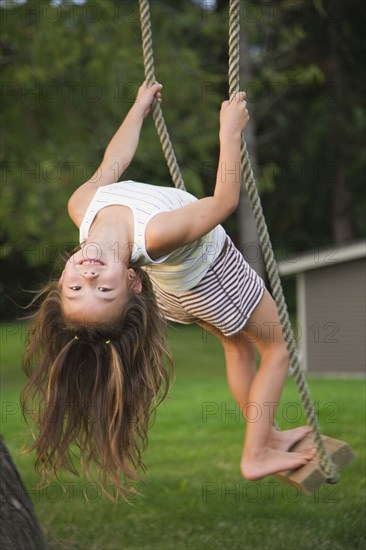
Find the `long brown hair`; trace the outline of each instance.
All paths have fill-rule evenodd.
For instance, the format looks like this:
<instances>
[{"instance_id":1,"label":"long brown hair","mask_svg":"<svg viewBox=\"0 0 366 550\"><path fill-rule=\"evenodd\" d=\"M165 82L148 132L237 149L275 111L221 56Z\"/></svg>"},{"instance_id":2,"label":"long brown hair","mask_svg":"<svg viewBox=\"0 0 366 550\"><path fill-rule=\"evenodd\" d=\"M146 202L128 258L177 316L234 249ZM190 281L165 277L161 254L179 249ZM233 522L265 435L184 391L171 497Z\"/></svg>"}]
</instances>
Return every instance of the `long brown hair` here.
<instances>
[{"instance_id":1,"label":"long brown hair","mask_svg":"<svg viewBox=\"0 0 366 550\"><path fill-rule=\"evenodd\" d=\"M114 495L126 496L126 487L132 481L140 478L138 471L146 468L142 459L142 452L146 449L148 428L155 415L156 406L165 398L172 380L173 362L166 343L166 322L159 311L147 274L139 268L137 272L142 282L142 291L140 295L131 291L118 321L108 325L94 324L83 325L68 321L63 314L61 304L61 294L58 282L51 282L37 297L43 300L37 312L31 316L29 345L24 360L24 368L29 379L21 395L22 410L25 418L30 410L37 411L31 415L39 434L33 436L35 440L26 452L36 451L35 469L48 481L61 468L77 473L72 458L71 444L75 444L79 448L80 462L85 476L93 462L99 470L103 490L110 498L112 494L108 489L108 481L112 481L115 487Z\"/></svg>"}]
</instances>

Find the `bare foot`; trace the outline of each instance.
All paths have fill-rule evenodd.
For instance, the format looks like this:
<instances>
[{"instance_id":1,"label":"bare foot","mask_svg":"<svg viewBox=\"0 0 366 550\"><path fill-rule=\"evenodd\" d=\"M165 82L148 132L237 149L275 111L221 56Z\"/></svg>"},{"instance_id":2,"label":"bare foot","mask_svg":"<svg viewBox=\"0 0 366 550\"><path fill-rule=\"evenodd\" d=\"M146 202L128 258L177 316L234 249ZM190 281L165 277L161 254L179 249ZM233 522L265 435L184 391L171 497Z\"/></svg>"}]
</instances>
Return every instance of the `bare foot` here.
<instances>
[{"instance_id":1,"label":"bare foot","mask_svg":"<svg viewBox=\"0 0 366 550\"><path fill-rule=\"evenodd\" d=\"M244 454L240 467L243 475L247 480L257 480L269 475L289 470L293 470L305 465L314 457L316 451L312 448L306 449L300 453L292 452L286 452L275 450L269 448L265 448L251 457Z\"/></svg>"},{"instance_id":2,"label":"bare foot","mask_svg":"<svg viewBox=\"0 0 366 550\"><path fill-rule=\"evenodd\" d=\"M273 428L270 435L269 447L281 451L287 451L291 449L291 447L308 435L311 431L311 428L308 426L302 426L289 430L279 431Z\"/></svg>"}]
</instances>

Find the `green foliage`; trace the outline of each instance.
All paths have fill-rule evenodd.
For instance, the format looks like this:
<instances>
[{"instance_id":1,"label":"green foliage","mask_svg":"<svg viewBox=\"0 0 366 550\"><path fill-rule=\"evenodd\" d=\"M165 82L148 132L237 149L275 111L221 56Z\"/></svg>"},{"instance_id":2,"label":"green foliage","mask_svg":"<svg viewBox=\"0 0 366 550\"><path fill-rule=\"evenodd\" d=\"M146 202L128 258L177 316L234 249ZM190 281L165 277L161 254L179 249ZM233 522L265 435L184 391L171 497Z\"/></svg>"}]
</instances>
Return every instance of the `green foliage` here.
<instances>
[{"instance_id":1,"label":"green foliage","mask_svg":"<svg viewBox=\"0 0 366 550\"><path fill-rule=\"evenodd\" d=\"M263 205L275 248L284 247L289 251L301 251L335 242L339 245L350 239L356 239L365 235L365 199L360 168L365 169L363 118L366 112L363 100L365 80L359 77L364 51L360 44L364 43L361 35L366 16L359 2L352 0L345 2L337 0L329 4L319 1L298 0L293 2L278 0L268 5L267 1L259 2L261 15L254 32L249 20L243 22L250 28L253 80L250 84L258 139L258 161L260 167L271 166L272 177L270 187L263 187ZM340 212L350 227L350 231L339 236L336 226Z\"/></svg>"},{"instance_id":2,"label":"green foliage","mask_svg":"<svg viewBox=\"0 0 366 550\"><path fill-rule=\"evenodd\" d=\"M34 287L35 269L49 272L58 253L66 244L77 242L77 233L66 214L67 200L75 188L91 175L101 160L105 146L133 102L138 86L144 78L137 2L116 2L104 0L83 3L63 2L57 3L29 0L25 3L5 2L0 7L3 22L2 50L3 132L2 162L1 256L6 292L13 296L19 286ZM359 75L363 56L364 12L356 1L324 3L299 0L291 2L262 0L255 4L242 1L241 17L242 31L248 34L253 73L252 81L241 84L248 90L251 112L257 128L258 148L258 182L263 195L264 209L275 245L292 249L306 249L334 241L333 209L328 207L334 201L338 159L343 156L349 200L348 214L353 221L353 239L365 235L363 180L365 168L364 137L365 128L364 83ZM188 190L199 196L210 193L214 184L218 152L218 114L221 101L227 97L227 41L228 19L227 2L218 2L216 11L208 11L193 2L154 0L151 7L157 78L164 84L164 112ZM146 121L136 160L123 177L170 186L170 178L151 119ZM330 39L330 27L341 45L335 52ZM335 59L341 71L338 81L331 69ZM236 223L233 217L226 225L234 235Z\"/></svg>"},{"instance_id":3,"label":"green foliage","mask_svg":"<svg viewBox=\"0 0 366 550\"><path fill-rule=\"evenodd\" d=\"M33 288L36 267L49 271L57 252L77 241L77 232L66 214L67 200L74 190L94 172L101 160L105 147L133 102L139 85L144 79L139 21L137 4L103 1L80 4L65 2L60 5L30 0L24 4L8 4L0 9L5 22L3 38L3 90L4 108L3 123L7 130L3 137L2 162L1 258L5 266L23 264L24 268L16 279L7 277L8 269L4 271L4 284L7 294L14 295L19 287ZM200 7L189 4L156 2L152 7L152 17L157 77L164 85L164 102L166 117L189 190L199 196L203 195L202 166L216 161L211 149L216 148L219 104L217 93L203 98L203 83L217 80L206 62L211 46L209 41L199 46L202 31L209 27L202 19ZM170 178L152 120L147 120L136 160L123 177L170 186Z\"/></svg>"}]
</instances>

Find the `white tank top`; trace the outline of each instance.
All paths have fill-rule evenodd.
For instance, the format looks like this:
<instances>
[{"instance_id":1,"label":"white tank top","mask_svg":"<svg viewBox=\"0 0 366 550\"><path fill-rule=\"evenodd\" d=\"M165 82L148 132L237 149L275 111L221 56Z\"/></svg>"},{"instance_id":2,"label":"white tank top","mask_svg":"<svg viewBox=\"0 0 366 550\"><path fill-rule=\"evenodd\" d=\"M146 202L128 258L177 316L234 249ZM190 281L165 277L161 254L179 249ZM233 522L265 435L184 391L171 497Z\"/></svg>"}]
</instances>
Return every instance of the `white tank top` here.
<instances>
[{"instance_id":1,"label":"white tank top","mask_svg":"<svg viewBox=\"0 0 366 550\"><path fill-rule=\"evenodd\" d=\"M155 280L158 285L166 291L176 295L188 291L199 283L222 250L226 236L224 228L220 225L193 243L183 246L168 254L153 260L149 256L146 249L145 238L147 224L156 215L162 212L172 211L198 200L194 196L184 191L169 187L156 186L129 180L99 187L87 209L80 227L80 243L84 242L88 237L91 225L95 217L100 210L111 205L122 205L127 206L132 210L134 221L134 241L131 258L131 266L144 267L151 278Z\"/></svg>"}]
</instances>

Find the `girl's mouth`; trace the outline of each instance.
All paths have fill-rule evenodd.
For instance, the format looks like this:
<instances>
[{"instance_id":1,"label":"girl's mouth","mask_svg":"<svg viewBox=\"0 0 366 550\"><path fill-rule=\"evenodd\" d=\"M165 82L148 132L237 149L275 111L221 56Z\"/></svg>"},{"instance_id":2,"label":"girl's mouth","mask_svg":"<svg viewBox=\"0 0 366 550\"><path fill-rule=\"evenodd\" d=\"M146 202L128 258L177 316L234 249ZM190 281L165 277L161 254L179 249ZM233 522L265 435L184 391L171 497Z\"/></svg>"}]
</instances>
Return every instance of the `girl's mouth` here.
<instances>
[{"instance_id":1,"label":"girl's mouth","mask_svg":"<svg viewBox=\"0 0 366 550\"><path fill-rule=\"evenodd\" d=\"M79 261L79 265L88 266L102 266L106 265L101 261L96 259L83 259L80 263Z\"/></svg>"}]
</instances>

